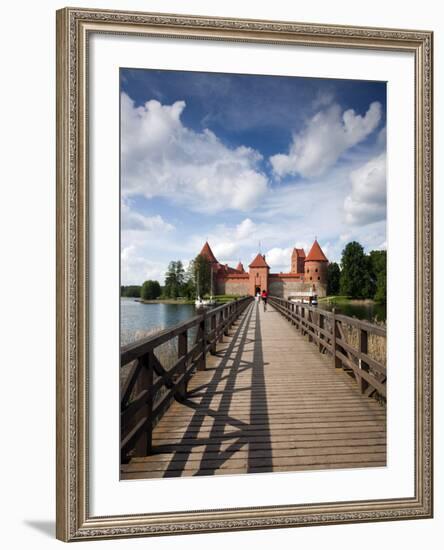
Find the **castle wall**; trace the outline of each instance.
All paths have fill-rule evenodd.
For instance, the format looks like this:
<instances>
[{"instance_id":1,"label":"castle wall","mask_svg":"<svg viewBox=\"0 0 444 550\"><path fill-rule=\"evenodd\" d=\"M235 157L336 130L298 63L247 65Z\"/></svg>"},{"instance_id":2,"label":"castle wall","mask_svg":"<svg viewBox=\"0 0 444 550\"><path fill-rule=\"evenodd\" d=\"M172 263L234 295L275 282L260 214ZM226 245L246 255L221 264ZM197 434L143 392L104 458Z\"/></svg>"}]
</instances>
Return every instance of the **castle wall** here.
<instances>
[{"instance_id":1,"label":"castle wall","mask_svg":"<svg viewBox=\"0 0 444 550\"><path fill-rule=\"evenodd\" d=\"M326 285L319 283L307 283L300 280L290 278L275 276L271 276L269 280L269 293L271 296L275 296L287 299L293 297L298 297L302 291L304 293L312 291L320 297L326 296Z\"/></svg>"},{"instance_id":2,"label":"castle wall","mask_svg":"<svg viewBox=\"0 0 444 550\"><path fill-rule=\"evenodd\" d=\"M232 278L218 279L216 284L217 294L223 294L240 296L249 295L249 278L247 277L245 278Z\"/></svg>"},{"instance_id":3,"label":"castle wall","mask_svg":"<svg viewBox=\"0 0 444 550\"><path fill-rule=\"evenodd\" d=\"M291 274L270 274L267 281L265 270L256 269L253 274L241 274L236 276L230 275L223 277L218 277L216 281L216 293L220 295L224 294L238 296L253 295L257 284L262 289L267 288L270 296L281 297L287 299L292 297L297 298L303 293L307 293L311 291L319 297L326 297L326 284L318 281L305 281L300 277L291 276Z\"/></svg>"}]
</instances>

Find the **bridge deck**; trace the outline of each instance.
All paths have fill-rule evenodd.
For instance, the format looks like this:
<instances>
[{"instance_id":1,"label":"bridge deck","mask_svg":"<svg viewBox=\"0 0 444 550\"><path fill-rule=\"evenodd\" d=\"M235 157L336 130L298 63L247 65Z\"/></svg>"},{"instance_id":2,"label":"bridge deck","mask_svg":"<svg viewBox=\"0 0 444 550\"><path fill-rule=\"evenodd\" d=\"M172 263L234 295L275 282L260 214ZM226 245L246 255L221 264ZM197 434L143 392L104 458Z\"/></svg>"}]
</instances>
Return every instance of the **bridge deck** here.
<instances>
[{"instance_id":1,"label":"bridge deck","mask_svg":"<svg viewBox=\"0 0 444 550\"><path fill-rule=\"evenodd\" d=\"M174 402L153 431L154 454L148 457L133 458L130 463L122 466L121 479L130 479L261 472L380 466L386 465L386 432L385 409L373 400L360 395L354 380L340 369L335 369L331 361L270 306L265 314L253 301L234 325L230 333L218 347L216 355L207 357L207 370L197 372L190 381L188 399L183 403Z\"/></svg>"}]
</instances>

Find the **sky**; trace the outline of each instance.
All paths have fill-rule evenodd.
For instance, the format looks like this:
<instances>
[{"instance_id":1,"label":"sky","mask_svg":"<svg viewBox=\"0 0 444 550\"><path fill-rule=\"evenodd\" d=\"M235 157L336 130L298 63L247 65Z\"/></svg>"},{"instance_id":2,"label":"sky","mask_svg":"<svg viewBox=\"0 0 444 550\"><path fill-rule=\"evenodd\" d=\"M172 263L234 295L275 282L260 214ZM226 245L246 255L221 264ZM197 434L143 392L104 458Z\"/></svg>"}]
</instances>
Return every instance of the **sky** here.
<instances>
[{"instance_id":1,"label":"sky","mask_svg":"<svg viewBox=\"0 0 444 550\"><path fill-rule=\"evenodd\" d=\"M292 247L309 249L316 237L330 261L340 261L342 249L349 242L356 239L367 251L386 248L386 82L150 70L144 69L120 69L121 159L121 284L140 284L149 278L163 282L168 262L181 259L186 266L199 252L207 239L217 259L234 267L241 260L246 268L259 251L265 255L272 272L289 271Z\"/></svg>"}]
</instances>

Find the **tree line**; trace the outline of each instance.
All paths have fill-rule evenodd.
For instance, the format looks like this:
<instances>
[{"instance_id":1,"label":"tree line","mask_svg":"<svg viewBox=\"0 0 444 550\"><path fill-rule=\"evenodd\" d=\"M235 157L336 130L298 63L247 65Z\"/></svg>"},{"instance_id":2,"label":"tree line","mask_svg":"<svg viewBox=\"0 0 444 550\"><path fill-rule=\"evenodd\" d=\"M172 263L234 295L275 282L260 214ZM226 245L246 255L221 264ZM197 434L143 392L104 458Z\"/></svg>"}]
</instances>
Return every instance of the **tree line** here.
<instances>
[{"instance_id":1,"label":"tree line","mask_svg":"<svg viewBox=\"0 0 444 550\"><path fill-rule=\"evenodd\" d=\"M129 286L121 285L121 297L129 297L140 298L148 300L151 299L155 299L161 296L162 292L162 288L157 280L147 280L141 285L127 285Z\"/></svg>"},{"instance_id":2,"label":"tree line","mask_svg":"<svg viewBox=\"0 0 444 550\"><path fill-rule=\"evenodd\" d=\"M162 287L157 280L147 280L141 285L137 285L121 286L121 297L134 297L146 300L151 300L159 298L172 299L176 299L180 297L188 299L195 299L199 291L200 297L208 294L211 290L211 263L199 254L195 259L191 261L187 269L184 268L183 263L179 260L170 262L165 275L165 282Z\"/></svg>"},{"instance_id":3,"label":"tree line","mask_svg":"<svg viewBox=\"0 0 444 550\"><path fill-rule=\"evenodd\" d=\"M382 250L373 250L369 254L365 254L362 245L355 241L347 244L342 253L340 265L334 262L329 264L327 270L327 295L340 295L358 299L372 299L378 302L386 303L386 251Z\"/></svg>"}]
</instances>

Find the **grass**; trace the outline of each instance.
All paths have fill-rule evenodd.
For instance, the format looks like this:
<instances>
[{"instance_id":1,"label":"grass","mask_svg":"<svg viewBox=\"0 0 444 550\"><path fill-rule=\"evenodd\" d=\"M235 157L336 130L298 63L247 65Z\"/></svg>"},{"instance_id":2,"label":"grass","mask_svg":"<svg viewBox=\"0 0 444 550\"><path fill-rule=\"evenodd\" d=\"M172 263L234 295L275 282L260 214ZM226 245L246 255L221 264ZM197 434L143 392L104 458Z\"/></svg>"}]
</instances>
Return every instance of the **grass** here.
<instances>
[{"instance_id":1,"label":"grass","mask_svg":"<svg viewBox=\"0 0 444 550\"><path fill-rule=\"evenodd\" d=\"M327 297L318 298L318 302L323 303L327 303L335 305L341 305L361 303L374 303L374 300L370 299L357 299L351 298L347 296L325 296Z\"/></svg>"},{"instance_id":2,"label":"grass","mask_svg":"<svg viewBox=\"0 0 444 550\"><path fill-rule=\"evenodd\" d=\"M215 295L214 297L217 301L220 304L227 303L234 300L242 298L244 296L234 295L228 295L224 294L226 295Z\"/></svg>"},{"instance_id":3,"label":"grass","mask_svg":"<svg viewBox=\"0 0 444 550\"><path fill-rule=\"evenodd\" d=\"M141 303L152 304L156 303L173 304L193 304L195 300L191 300L186 298L180 297L175 299L173 298L164 298L160 297L156 299L146 300L140 299Z\"/></svg>"}]
</instances>

